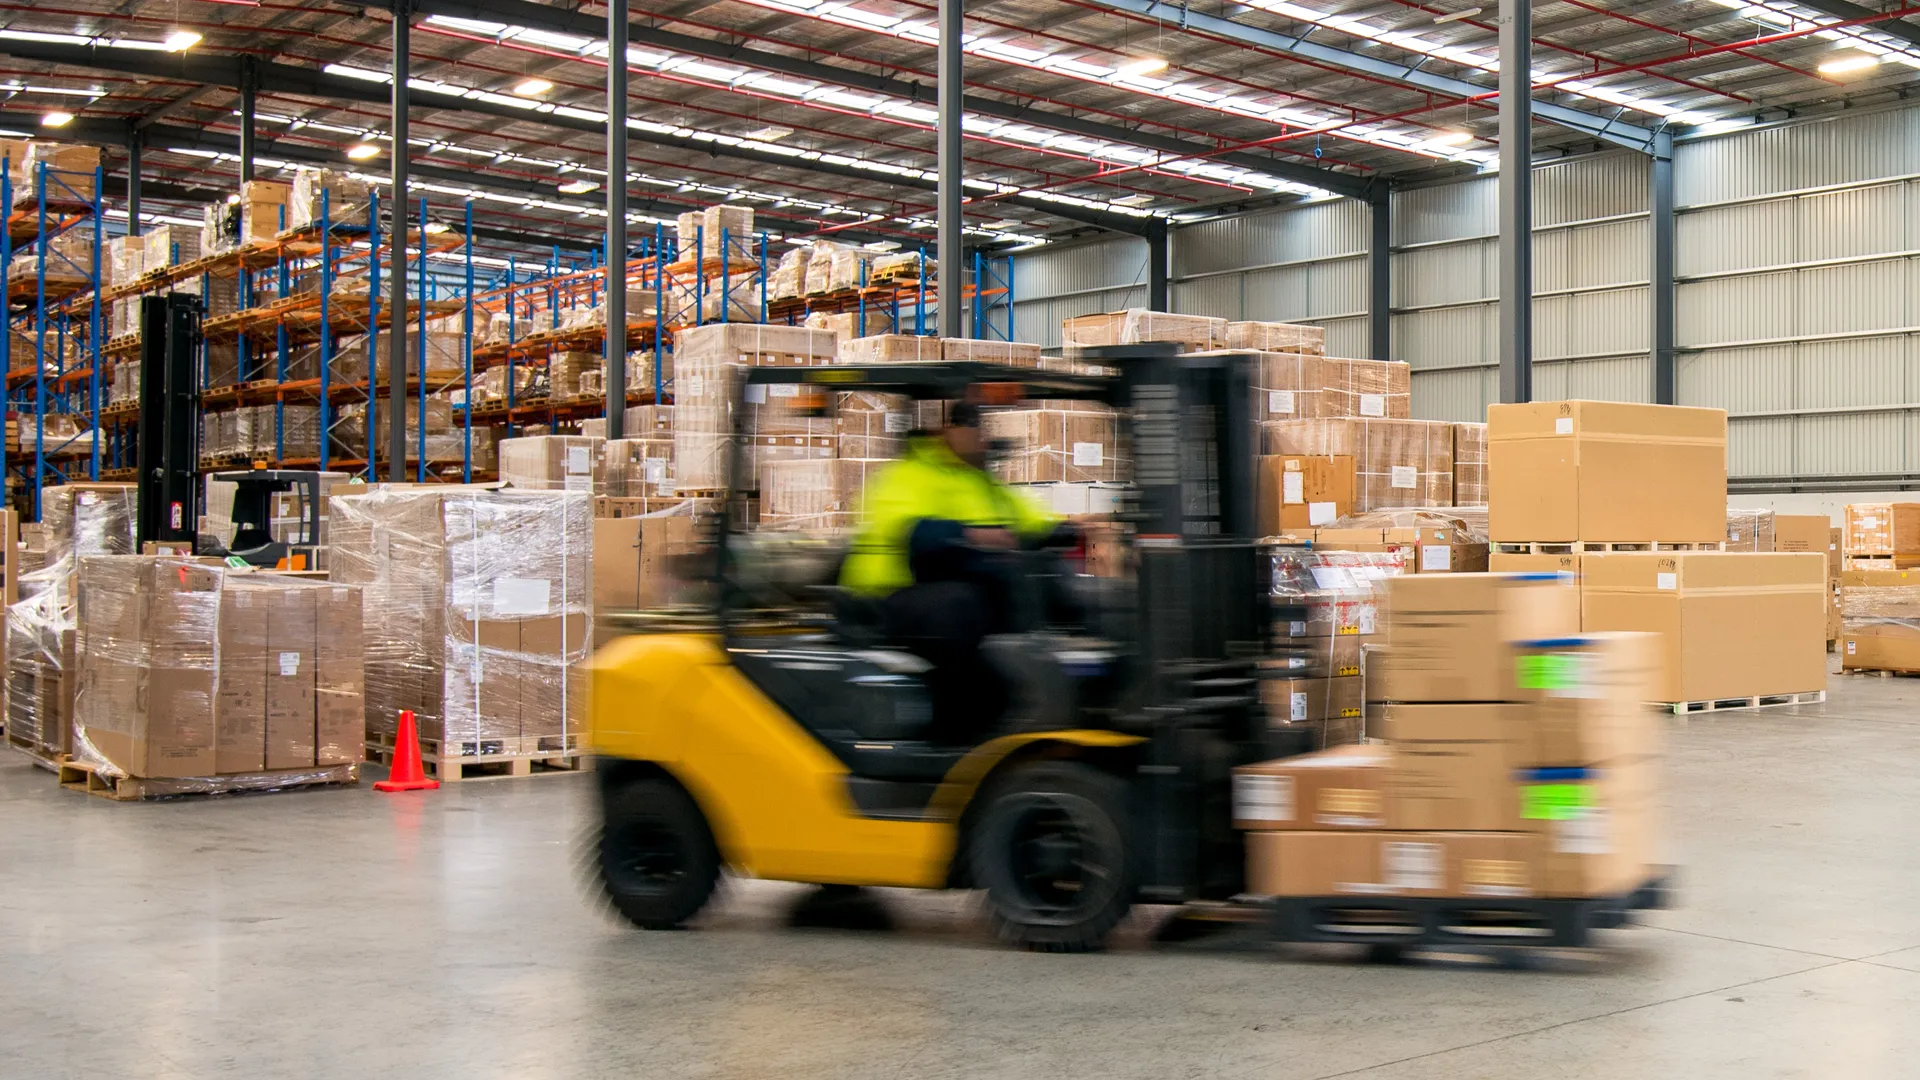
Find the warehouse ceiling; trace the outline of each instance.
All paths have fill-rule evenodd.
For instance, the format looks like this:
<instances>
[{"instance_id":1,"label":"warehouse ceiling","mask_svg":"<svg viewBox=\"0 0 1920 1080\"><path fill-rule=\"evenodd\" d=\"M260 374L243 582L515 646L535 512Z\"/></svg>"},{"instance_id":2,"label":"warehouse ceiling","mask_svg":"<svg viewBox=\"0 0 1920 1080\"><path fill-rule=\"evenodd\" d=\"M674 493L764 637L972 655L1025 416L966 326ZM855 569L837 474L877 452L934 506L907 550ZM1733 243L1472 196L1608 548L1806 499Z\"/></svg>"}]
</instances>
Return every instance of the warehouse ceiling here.
<instances>
[{"instance_id":1,"label":"warehouse ceiling","mask_svg":"<svg viewBox=\"0 0 1920 1080\"><path fill-rule=\"evenodd\" d=\"M1159 4L1151 0L973 0L968 6L968 241L1017 245L1090 228L1138 230L1151 221L1326 194L1366 197L1384 179L1420 179L1495 166L1496 0L1301 1ZM639 236L680 211L730 201L751 204L774 243L824 237L913 248L933 242L934 0L638 0L633 4L630 184ZM390 17L383 4L100 0L0 3L0 128L109 144L109 172L123 170L128 132L143 131L152 210L197 217L191 201L236 186L239 85L257 85L262 177L294 164L334 164L385 177ZM1866 9L1843 0L1549 1L1535 4L1536 154L1572 154L1612 145L1646 145L1653 132L1700 133L1906 95L1920 66L1920 8ZM602 227L604 167L604 7L517 0L416 0L411 77L417 194L450 221L470 196L484 252L530 259L591 248ZM349 163L345 151L362 142L381 147L380 157ZM61 129L42 125L53 111L75 117Z\"/></svg>"}]
</instances>

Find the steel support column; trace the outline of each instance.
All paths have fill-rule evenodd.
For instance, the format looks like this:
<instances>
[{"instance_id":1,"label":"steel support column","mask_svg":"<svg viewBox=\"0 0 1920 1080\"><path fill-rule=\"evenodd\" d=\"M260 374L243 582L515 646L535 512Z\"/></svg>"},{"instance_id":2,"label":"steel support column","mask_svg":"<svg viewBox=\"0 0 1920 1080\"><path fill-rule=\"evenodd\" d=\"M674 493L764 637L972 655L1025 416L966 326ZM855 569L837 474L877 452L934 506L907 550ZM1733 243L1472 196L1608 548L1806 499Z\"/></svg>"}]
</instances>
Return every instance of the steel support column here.
<instances>
[{"instance_id":1,"label":"steel support column","mask_svg":"<svg viewBox=\"0 0 1920 1080\"><path fill-rule=\"evenodd\" d=\"M1371 230L1368 267L1369 283L1369 337L1371 358L1384 361L1391 359L1391 191L1383 182L1370 194Z\"/></svg>"},{"instance_id":2,"label":"steel support column","mask_svg":"<svg viewBox=\"0 0 1920 1080\"><path fill-rule=\"evenodd\" d=\"M388 305L389 385L387 399L389 478L394 482L405 481L408 334L407 325L407 261L409 192L408 181L408 81L410 70L410 0L393 0L391 130L391 223L388 233L391 254Z\"/></svg>"},{"instance_id":3,"label":"steel support column","mask_svg":"<svg viewBox=\"0 0 1920 1080\"><path fill-rule=\"evenodd\" d=\"M1653 400L1659 404L1677 404L1675 356L1675 200L1672 135L1664 132L1658 136L1650 167L1651 255L1651 345L1654 377Z\"/></svg>"},{"instance_id":4,"label":"steel support column","mask_svg":"<svg viewBox=\"0 0 1920 1080\"><path fill-rule=\"evenodd\" d=\"M130 125L127 142L128 160L126 198L129 236L139 236L143 234L141 226L141 195L143 134L141 130Z\"/></svg>"},{"instance_id":5,"label":"steel support column","mask_svg":"<svg viewBox=\"0 0 1920 1080\"><path fill-rule=\"evenodd\" d=\"M1147 224L1144 235L1147 245L1147 308L1157 311L1170 311L1171 229L1164 219L1154 219Z\"/></svg>"},{"instance_id":6,"label":"steel support column","mask_svg":"<svg viewBox=\"0 0 1920 1080\"><path fill-rule=\"evenodd\" d=\"M606 438L623 439L627 382L626 355L627 155L626 129L628 86L627 53L629 0L608 0L607 164L606 169L608 223L606 241L607 286L606 307Z\"/></svg>"},{"instance_id":7,"label":"steel support column","mask_svg":"<svg viewBox=\"0 0 1920 1080\"><path fill-rule=\"evenodd\" d=\"M963 0L938 0L939 37L936 61L937 93L937 293L939 333L944 337L962 337L962 284L967 270L963 248L962 186L963 182L962 137L963 59Z\"/></svg>"},{"instance_id":8,"label":"steel support column","mask_svg":"<svg viewBox=\"0 0 1920 1080\"><path fill-rule=\"evenodd\" d=\"M1511 403L1530 401L1532 393L1531 102L1531 0L1500 0L1498 18L1500 171L1498 181L1499 259L1499 401Z\"/></svg>"},{"instance_id":9,"label":"steel support column","mask_svg":"<svg viewBox=\"0 0 1920 1080\"><path fill-rule=\"evenodd\" d=\"M241 60L240 91L240 178L243 183L255 179L255 162L257 139L256 108L256 90L258 83L258 74L252 56Z\"/></svg>"}]
</instances>

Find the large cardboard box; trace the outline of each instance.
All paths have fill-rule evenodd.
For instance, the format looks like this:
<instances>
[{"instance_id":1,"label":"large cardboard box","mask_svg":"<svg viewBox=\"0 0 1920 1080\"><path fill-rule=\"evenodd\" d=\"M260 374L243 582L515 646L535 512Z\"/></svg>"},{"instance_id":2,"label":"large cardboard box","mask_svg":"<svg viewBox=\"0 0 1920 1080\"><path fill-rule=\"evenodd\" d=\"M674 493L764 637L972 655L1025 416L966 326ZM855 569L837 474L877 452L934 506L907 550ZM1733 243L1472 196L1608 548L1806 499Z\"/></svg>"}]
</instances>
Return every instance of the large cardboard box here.
<instances>
[{"instance_id":1,"label":"large cardboard box","mask_svg":"<svg viewBox=\"0 0 1920 1080\"><path fill-rule=\"evenodd\" d=\"M1726 415L1724 410L1609 402L1566 401L1488 406L1489 538L1496 542L1721 542L1726 528Z\"/></svg>"},{"instance_id":2,"label":"large cardboard box","mask_svg":"<svg viewBox=\"0 0 1920 1080\"><path fill-rule=\"evenodd\" d=\"M1299 455L1350 458L1355 469L1353 509L1358 512L1390 508L1452 505L1454 435L1450 424L1415 420L1341 417L1267 422L1262 424L1264 452L1270 455Z\"/></svg>"},{"instance_id":3,"label":"large cardboard box","mask_svg":"<svg viewBox=\"0 0 1920 1080\"><path fill-rule=\"evenodd\" d=\"M84 760L100 761L124 775L143 777L203 777L217 773L216 655L222 569L179 559L93 556L79 560L77 605L79 683L74 704L75 753Z\"/></svg>"},{"instance_id":4,"label":"large cardboard box","mask_svg":"<svg viewBox=\"0 0 1920 1080\"><path fill-rule=\"evenodd\" d=\"M1363 703L1359 676L1316 678L1269 678L1260 680L1260 697L1274 726L1341 720L1357 720L1363 716Z\"/></svg>"},{"instance_id":5,"label":"large cardboard box","mask_svg":"<svg viewBox=\"0 0 1920 1080\"><path fill-rule=\"evenodd\" d=\"M1836 650L1840 653L1842 670L1882 670L1920 673L1920 625L1905 623L1877 622L1844 626L1837 640Z\"/></svg>"},{"instance_id":6,"label":"large cardboard box","mask_svg":"<svg viewBox=\"0 0 1920 1080\"><path fill-rule=\"evenodd\" d=\"M1384 666L1383 699L1404 702L1514 701L1515 643L1577 634L1581 620L1581 600L1576 581L1559 574L1422 574L1389 579L1389 661Z\"/></svg>"},{"instance_id":7,"label":"large cardboard box","mask_svg":"<svg viewBox=\"0 0 1920 1080\"><path fill-rule=\"evenodd\" d=\"M1314 542L1320 548L1332 550L1405 552L1407 573L1457 573L1484 572L1488 571L1489 545L1441 517L1411 512L1399 512L1391 515L1362 515L1361 522L1390 517L1408 520L1412 524L1394 525L1353 524L1314 530Z\"/></svg>"},{"instance_id":8,"label":"large cardboard box","mask_svg":"<svg viewBox=\"0 0 1920 1080\"><path fill-rule=\"evenodd\" d=\"M276 590L269 626L266 689L266 768L271 769L310 767L315 761L315 733L316 607L314 591L307 589Z\"/></svg>"},{"instance_id":9,"label":"large cardboard box","mask_svg":"<svg viewBox=\"0 0 1920 1080\"><path fill-rule=\"evenodd\" d=\"M1563 573L1577 576L1580 571L1582 554L1527 554L1494 552L1489 555L1488 568L1493 573Z\"/></svg>"},{"instance_id":10,"label":"large cardboard box","mask_svg":"<svg viewBox=\"0 0 1920 1080\"><path fill-rule=\"evenodd\" d=\"M215 764L219 773L256 772L266 768L266 698L269 628L277 609L272 591L236 585L227 589L221 598L220 625L220 661L215 703L216 727Z\"/></svg>"},{"instance_id":11,"label":"large cardboard box","mask_svg":"<svg viewBox=\"0 0 1920 1080\"><path fill-rule=\"evenodd\" d=\"M1825 687L1826 560L1809 553L1633 552L1586 555L1582 562L1582 624L1586 631L1640 631L1662 634L1663 672L1658 701L1675 703L1816 691Z\"/></svg>"},{"instance_id":12,"label":"large cardboard box","mask_svg":"<svg viewBox=\"0 0 1920 1080\"><path fill-rule=\"evenodd\" d=\"M1219 348L1226 343L1227 323L1223 318L1152 311L1145 309L1128 309L1123 311L1070 317L1062 322L1062 342L1068 348L1109 346L1154 341L1173 342L1194 350Z\"/></svg>"},{"instance_id":13,"label":"large cardboard box","mask_svg":"<svg viewBox=\"0 0 1920 1080\"><path fill-rule=\"evenodd\" d=\"M1544 887L1538 862L1539 837L1525 833L1382 832L1287 831L1250 833L1247 837L1249 890L1259 895L1319 897L1525 897L1541 895Z\"/></svg>"},{"instance_id":14,"label":"large cardboard box","mask_svg":"<svg viewBox=\"0 0 1920 1080\"><path fill-rule=\"evenodd\" d=\"M1386 789L1391 761L1387 748L1359 743L1234 769L1233 791L1235 826L1244 829L1378 829L1386 824Z\"/></svg>"},{"instance_id":15,"label":"large cardboard box","mask_svg":"<svg viewBox=\"0 0 1920 1080\"><path fill-rule=\"evenodd\" d=\"M1524 829L1519 788L1514 784L1518 744L1510 738L1476 741L1418 741L1394 742L1388 789L1387 809L1388 827L1405 830L1472 831L1520 831ZM1405 709L1448 709L1454 706L1401 706ZM1467 706L1471 708L1512 708L1499 706Z\"/></svg>"},{"instance_id":16,"label":"large cardboard box","mask_svg":"<svg viewBox=\"0 0 1920 1080\"><path fill-rule=\"evenodd\" d=\"M1843 545L1844 555L1920 555L1920 503L1854 503L1846 506Z\"/></svg>"},{"instance_id":17,"label":"large cardboard box","mask_svg":"<svg viewBox=\"0 0 1920 1080\"><path fill-rule=\"evenodd\" d=\"M1257 528L1261 535L1273 535L1328 525L1351 512L1354 494L1354 469L1351 457L1287 456L1261 456L1256 500Z\"/></svg>"},{"instance_id":18,"label":"large cardboard box","mask_svg":"<svg viewBox=\"0 0 1920 1080\"><path fill-rule=\"evenodd\" d=\"M1824 553L1828 551L1832 529L1830 519L1819 515L1775 515L1773 525L1774 543L1773 550L1779 552L1813 552Z\"/></svg>"},{"instance_id":19,"label":"large cardboard box","mask_svg":"<svg viewBox=\"0 0 1920 1080\"><path fill-rule=\"evenodd\" d=\"M365 756L364 666L365 662L362 590L350 586L329 585L313 589L316 608L315 635L315 763L320 766L358 762Z\"/></svg>"},{"instance_id":20,"label":"large cardboard box","mask_svg":"<svg viewBox=\"0 0 1920 1080\"><path fill-rule=\"evenodd\" d=\"M1521 777L1522 812L1530 830L1541 838L1535 856L1545 895L1564 897L1620 896L1647 882L1656 853L1657 824L1658 758L1641 757L1589 768L1533 769Z\"/></svg>"}]
</instances>

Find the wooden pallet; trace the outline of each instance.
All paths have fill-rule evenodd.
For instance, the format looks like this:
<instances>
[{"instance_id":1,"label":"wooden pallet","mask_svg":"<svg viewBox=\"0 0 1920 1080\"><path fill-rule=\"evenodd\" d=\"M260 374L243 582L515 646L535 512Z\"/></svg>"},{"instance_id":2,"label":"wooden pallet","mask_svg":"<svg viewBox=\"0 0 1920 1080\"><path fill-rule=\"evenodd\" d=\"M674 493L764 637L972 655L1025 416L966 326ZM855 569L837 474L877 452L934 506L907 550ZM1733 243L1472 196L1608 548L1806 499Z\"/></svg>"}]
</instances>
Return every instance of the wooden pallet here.
<instances>
[{"instance_id":1,"label":"wooden pallet","mask_svg":"<svg viewBox=\"0 0 1920 1080\"><path fill-rule=\"evenodd\" d=\"M1849 554L1844 556L1845 568L1849 570L1860 571L1913 569L1920 566L1920 555L1911 554L1889 555L1865 555Z\"/></svg>"},{"instance_id":2,"label":"wooden pallet","mask_svg":"<svg viewBox=\"0 0 1920 1080\"><path fill-rule=\"evenodd\" d=\"M422 738L420 742L423 767L427 775L444 783L493 779L563 775L591 770L591 762L580 734L557 736L447 741ZM369 732L366 746L367 760L391 767L395 751L393 733Z\"/></svg>"},{"instance_id":3,"label":"wooden pallet","mask_svg":"<svg viewBox=\"0 0 1920 1080\"><path fill-rule=\"evenodd\" d=\"M1623 542L1576 541L1572 542L1497 542L1490 544L1491 552L1501 554L1566 555L1588 553L1724 551L1725 541L1704 543L1670 543L1653 541Z\"/></svg>"},{"instance_id":4,"label":"wooden pallet","mask_svg":"<svg viewBox=\"0 0 1920 1080\"><path fill-rule=\"evenodd\" d=\"M1884 678L1896 677L1920 677L1920 670L1891 668L1842 667L1842 674L1873 676Z\"/></svg>"},{"instance_id":5,"label":"wooden pallet","mask_svg":"<svg viewBox=\"0 0 1920 1080\"><path fill-rule=\"evenodd\" d=\"M1748 710L1823 703L1827 693L1823 690L1788 694L1767 695L1699 701L1660 703L1661 707L1670 711L1675 715L1687 715L1710 712Z\"/></svg>"},{"instance_id":6,"label":"wooden pallet","mask_svg":"<svg viewBox=\"0 0 1920 1080\"><path fill-rule=\"evenodd\" d=\"M57 773L62 763L68 759L69 755L51 750L43 744L8 732L4 737L6 745L26 756L38 767Z\"/></svg>"},{"instance_id":7,"label":"wooden pallet","mask_svg":"<svg viewBox=\"0 0 1920 1080\"><path fill-rule=\"evenodd\" d=\"M60 787L118 801L135 801L187 796L218 795L283 790L299 787L352 784L358 781L360 767L358 763L278 770L200 778L150 778L118 777L105 774L89 763L67 759L58 766Z\"/></svg>"}]
</instances>

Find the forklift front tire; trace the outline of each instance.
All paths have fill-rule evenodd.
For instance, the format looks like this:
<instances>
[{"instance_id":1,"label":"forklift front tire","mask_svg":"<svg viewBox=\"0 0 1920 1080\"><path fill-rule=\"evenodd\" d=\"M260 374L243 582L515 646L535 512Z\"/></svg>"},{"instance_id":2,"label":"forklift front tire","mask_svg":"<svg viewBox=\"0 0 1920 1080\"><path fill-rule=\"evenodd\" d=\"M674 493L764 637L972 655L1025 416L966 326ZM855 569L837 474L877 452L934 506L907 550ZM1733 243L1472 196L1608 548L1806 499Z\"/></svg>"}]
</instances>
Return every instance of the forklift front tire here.
<instances>
[{"instance_id":1,"label":"forklift front tire","mask_svg":"<svg viewBox=\"0 0 1920 1080\"><path fill-rule=\"evenodd\" d=\"M642 929L659 930L676 928L703 908L715 891L720 873L720 858L712 832L698 805L680 785L662 777L647 777L626 783L604 795L603 820L598 845L600 878L606 897L619 913Z\"/></svg>"},{"instance_id":2,"label":"forklift front tire","mask_svg":"<svg viewBox=\"0 0 1920 1080\"><path fill-rule=\"evenodd\" d=\"M1119 778L1078 762L1045 762L1018 767L991 787L970 844L970 865L976 884L986 889L989 920L1001 941L1038 951L1081 952L1099 949L1110 931L1126 916L1133 900L1135 871L1127 830L1127 795Z\"/></svg>"}]
</instances>

